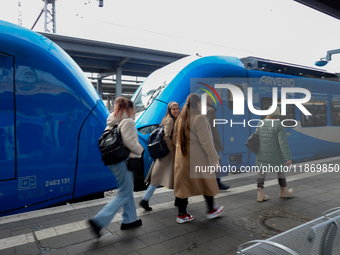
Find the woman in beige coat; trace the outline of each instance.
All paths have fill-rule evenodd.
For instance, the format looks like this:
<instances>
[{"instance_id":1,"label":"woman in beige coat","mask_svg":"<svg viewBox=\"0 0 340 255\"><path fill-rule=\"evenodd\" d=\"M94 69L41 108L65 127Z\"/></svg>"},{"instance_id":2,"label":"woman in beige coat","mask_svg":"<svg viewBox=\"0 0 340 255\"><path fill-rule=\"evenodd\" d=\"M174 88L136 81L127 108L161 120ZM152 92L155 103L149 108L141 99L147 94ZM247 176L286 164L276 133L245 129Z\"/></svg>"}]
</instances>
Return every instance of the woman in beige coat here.
<instances>
[{"instance_id":1,"label":"woman in beige coat","mask_svg":"<svg viewBox=\"0 0 340 255\"><path fill-rule=\"evenodd\" d=\"M150 183L145 194L139 204L142 207L147 211L153 210L149 205L149 201L154 192L158 186L163 186L170 189L173 189L174 181L174 146L172 142L172 136L174 124L180 112L179 106L177 102L170 102L167 107L167 112L161 123L164 127L164 140L169 150L169 154L162 158L155 159L150 168L147 176L145 181Z\"/></svg>"},{"instance_id":2,"label":"woman in beige coat","mask_svg":"<svg viewBox=\"0 0 340 255\"><path fill-rule=\"evenodd\" d=\"M206 171L208 167L215 166L219 166L219 157L214 147L212 136L209 124L204 116L200 112L201 107L200 98L197 94L190 94L187 98L186 102L175 124L174 136L175 150L174 173L174 193L178 201L178 210L177 223L184 223L193 220L193 216L187 213L188 196L204 195L208 208L206 216L209 220L222 214L224 210L224 206L214 206L214 201L213 197L219 192L219 190L214 172Z\"/></svg>"},{"instance_id":3,"label":"woman in beige coat","mask_svg":"<svg viewBox=\"0 0 340 255\"><path fill-rule=\"evenodd\" d=\"M122 213L122 218L121 230L125 230L138 227L142 225L142 221L137 216L133 192L134 184L132 171L128 170L125 160L108 166L115 177L119 186L119 192L115 198L101 209L97 215L88 221L91 227L91 230L95 233L98 238L101 236L101 230L108 226L113 218L120 208L123 208ZM110 130L117 124L120 131L123 143L130 151L129 158L141 158L144 149L138 140L138 136L134 121L135 107L133 103L129 98L119 97L115 101L115 105L114 112L109 115L107 119L107 126L106 130Z\"/></svg>"}]
</instances>

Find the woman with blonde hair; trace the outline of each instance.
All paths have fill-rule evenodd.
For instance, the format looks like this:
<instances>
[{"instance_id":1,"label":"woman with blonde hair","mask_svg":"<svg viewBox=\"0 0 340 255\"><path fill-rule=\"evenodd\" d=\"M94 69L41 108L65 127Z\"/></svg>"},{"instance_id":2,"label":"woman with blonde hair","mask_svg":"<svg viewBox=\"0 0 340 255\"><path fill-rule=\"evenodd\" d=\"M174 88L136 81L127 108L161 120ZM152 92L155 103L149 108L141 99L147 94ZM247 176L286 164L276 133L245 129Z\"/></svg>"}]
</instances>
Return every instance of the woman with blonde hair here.
<instances>
[{"instance_id":1,"label":"woman with blonde hair","mask_svg":"<svg viewBox=\"0 0 340 255\"><path fill-rule=\"evenodd\" d=\"M179 104L173 101L168 104L166 113L161 123L164 127L164 140L169 150L169 154L164 157L155 159L150 168L147 176L145 181L150 183L145 194L139 204L142 207L147 211L153 210L149 205L149 201L154 192L158 186L163 186L170 189L173 189L174 181L174 146L172 142L172 136L174 124L180 112Z\"/></svg>"},{"instance_id":2,"label":"woman with blonde hair","mask_svg":"<svg viewBox=\"0 0 340 255\"><path fill-rule=\"evenodd\" d=\"M259 170L258 175L257 182L258 194L257 201L262 202L268 200L268 196L264 192L264 184L266 173L265 168L268 169L270 167L274 169L278 169L277 173L278 177L278 181L280 188L279 197L282 198L291 196L293 193L293 189L287 189L286 176L284 171L282 170L284 165L288 167L292 164L292 158L287 138L285 127L282 126L280 120L280 110L278 106L274 112L268 115L263 121L258 124L258 131L259 139L260 143L258 152L256 156L256 164Z\"/></svg>"},{"instance_id":3,"label":"woman with blonde hair","mask_svg":"<svg viewBox=\"0 0 340 255\"><path fill-rule=\"evenodd\" d=\"M134 185L133 172L127 169L127 165L125 160L108 166L114 175L119 185L119 192L115 198L101 209L99 213L88 221L97 237L100 237L100 230L108 226L115 215L120 208L123 208L121 230L124 230L141 226L142 222L141 219L137 219L136 210L133 193ZM110 114L107 119L107 126L105 130L110 130L117 124L121 134L123 143L130 151L129 158L140 158L144 150L138 140L138 136L134 121L135 107L133 103L129 98L119 97L115 101L115 105L113 113Z\"/></svg>"},{"instance_id":4,"label":"woman with blonde hair","mask_svg":"<svg viewBox=\"0 0 340 255\"><path fill-rule=\"evenodd\" d=\"M174 194L178 201L178 210L177 223L183 223L194 220L193 216L188 214L187 210L188 196L204 195L207 205L207 209L206 218L211 219L217 217L223 213L225 207L214 205L214 196L219 193L219 189L217 183L215 174L202 171L195 172L197 165L202 169L214 166L219 166L219 157L214 147L211 131L207 120L200 112L201 107L200 98L197 94L190 94L187 98L186 102L175 124L174 137L175 148L174 177Z\"/></svg>"}]
</instances>

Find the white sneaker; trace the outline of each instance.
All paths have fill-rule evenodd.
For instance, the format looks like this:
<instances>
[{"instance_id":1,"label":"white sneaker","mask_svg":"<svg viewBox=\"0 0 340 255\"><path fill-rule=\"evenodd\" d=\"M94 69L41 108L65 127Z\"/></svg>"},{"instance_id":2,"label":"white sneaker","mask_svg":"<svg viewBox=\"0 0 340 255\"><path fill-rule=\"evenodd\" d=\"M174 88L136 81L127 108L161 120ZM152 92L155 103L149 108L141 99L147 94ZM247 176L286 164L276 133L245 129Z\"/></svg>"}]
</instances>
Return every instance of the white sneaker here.
<instances>
[{"instance_id":1,"label":"white sneaker","mask_svg":"<svg viewBox=\"0 0 340 255\"><path fill-rule=\"evenodd\" d=\"M176 222L180 224L191 221L195 218L191 215L187 214L186 214L182 216L177 216Z\"/></svg>"},{"instance_id":2,"label":"white sneaker","mask_svg":"<svg viewBox=\"0 0 340 255\"><path fill-rule=\"evenodd\" d=\"M223 213L224 209L224 206L218 206L216 210L215 208L214 210L207 213L206 216L207 219L211 219L215 218L219 216Z\"/></svg>"}]
</instances>

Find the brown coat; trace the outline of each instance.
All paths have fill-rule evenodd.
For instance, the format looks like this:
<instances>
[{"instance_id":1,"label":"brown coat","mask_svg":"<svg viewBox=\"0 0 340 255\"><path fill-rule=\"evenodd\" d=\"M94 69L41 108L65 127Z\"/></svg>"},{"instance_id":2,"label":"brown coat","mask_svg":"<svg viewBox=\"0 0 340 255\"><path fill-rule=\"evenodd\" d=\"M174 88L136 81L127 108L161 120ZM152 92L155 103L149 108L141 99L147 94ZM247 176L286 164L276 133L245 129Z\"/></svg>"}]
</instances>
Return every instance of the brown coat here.
<instances>
[{"instance_id":1,"label":"brown coat","mask_svg":"<svg viewBox=\"0 0 340 255\"><path fill-rule=\"evenodd\" d=\"M215 174L211 174L207 172L195 172L196 167L199 166L204 167L211 166L212 162L218 161L219 157L214 147L212 136L209 125L205 117L197 110L190 110L190 116L191 130L187 130L187 135L190 136L190 141L187 145L190 151L188 156L184 157L181 150L180 142L181 136L177 140L175 150L174 175L174 196L181 198L185 198L198 195L214 196L219 193L219 189L217 183ZM181 134L175 134L178 136Z\"/></svg>"},{"instance_id":2,"label":"brown coat","mask_svg":"<svg viewBox=\"0 0 340 255\"><path fill-rule=\"evenodd\" d=\"M157 185L166 187L173 190L174 184L174 146L170 137L171 137L174 124L173 118L169 117L163 122L164 130L164 140L169 150L170 151L168 155L162 158L155 159L150 168L147 176L144 182L150 182L151 185Z\"/></svg>"}]
</instances>

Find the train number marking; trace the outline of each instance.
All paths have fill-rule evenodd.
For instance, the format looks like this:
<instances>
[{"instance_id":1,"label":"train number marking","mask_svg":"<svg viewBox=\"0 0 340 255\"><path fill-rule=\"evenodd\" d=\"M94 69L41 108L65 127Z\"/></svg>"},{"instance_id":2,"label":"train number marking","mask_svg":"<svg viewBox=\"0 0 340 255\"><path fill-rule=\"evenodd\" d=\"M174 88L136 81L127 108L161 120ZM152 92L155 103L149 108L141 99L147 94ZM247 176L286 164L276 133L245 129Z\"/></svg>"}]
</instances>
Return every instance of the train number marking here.
<instances>
[{"instance_id":1,"label":"train number marking","mask_svg":"<svg viewBox=\"0 0 340 255\"><path fill-rule=\"evenodd\" d=\"M70 183L70 178L62 178L64 179L59 179L47 181L45 181L45 185L46 187L49 186L55 186L57 185Z\"/></svg>"}]
</instances>

